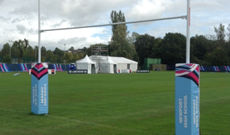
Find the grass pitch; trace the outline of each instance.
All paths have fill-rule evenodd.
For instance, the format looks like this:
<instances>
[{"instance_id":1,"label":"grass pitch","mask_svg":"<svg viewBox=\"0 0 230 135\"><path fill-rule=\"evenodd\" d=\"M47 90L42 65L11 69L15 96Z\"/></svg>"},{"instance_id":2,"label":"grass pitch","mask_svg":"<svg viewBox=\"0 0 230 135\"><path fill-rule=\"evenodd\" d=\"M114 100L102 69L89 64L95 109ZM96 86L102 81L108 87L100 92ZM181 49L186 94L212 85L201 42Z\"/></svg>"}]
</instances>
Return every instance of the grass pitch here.
<instances>
[{"instance_id":1,"label":"grass pitch","mask_svg":"<svg viewBox=\"0 0 230 135\"><path fill-rule=\"evenodd\" d=\"M83 135L175 135L175 105L174 101L175 95L175 72L168 72L159 71L161 72L122 74L90 74L92 75L68 74L65 72L59 72L55 75L49 75L49 114L40 116L30 114L31 110L31 76L26 73L22 73L18 76L13 76L14 73L0 73L0 135L29 135L33 134L38 135L64 134ZM200 87L201 93L201 121L200 126L202 135L228 135L230 131L230 74L226 73L205 73L201 72L201 83Z\"/></svg>"}]
</instances>

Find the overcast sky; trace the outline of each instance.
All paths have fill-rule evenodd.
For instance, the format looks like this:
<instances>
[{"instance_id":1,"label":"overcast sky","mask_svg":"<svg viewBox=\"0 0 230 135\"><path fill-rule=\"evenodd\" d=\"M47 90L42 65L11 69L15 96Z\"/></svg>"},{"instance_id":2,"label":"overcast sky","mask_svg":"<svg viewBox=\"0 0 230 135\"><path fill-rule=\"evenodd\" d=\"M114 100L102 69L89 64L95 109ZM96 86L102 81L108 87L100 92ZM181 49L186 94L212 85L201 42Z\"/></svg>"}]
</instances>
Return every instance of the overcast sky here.
<instances>
[{"instance_id":1,"label":"overcast sky","mask_svg":"<svg viewBox=\"0 0 230 135\"><path fill-rule=\"evenodd\" d=\"M72 27L92 25L102 24L106 24L110 22L110 14L112 10L121 11L125 14L126 21L132 21L163 18L169 17L182 16L187 14L187 0L40 0L41 16L41 29L48 29ZM32 47L38 44L38 0L0 0L0 49L2 49L3 45L11 40L28 39ZM218 27L220 23L224 24L226 29L230 21L230 0L190 0L191 4L191 26L190 31L191 36L198 35L214 35L214 26ZM45 46L47 50L53 50L57 47L64 50L64 44L66 44L66 49L70 48L72 45L75 49L84 47L88 47L92 44L99 43L103 43L107 44L110 40L111 36L111 26L104 27L81 29L44 32L41 35L41 46ZM147 34L157 37L164 37L167 32L178 32L186 35L186 19L177 19L173 20L167 20L163 21L133 24L127 25L130 33L135 32L142 34L148 33Z\"/></svg>"}]
</instances>

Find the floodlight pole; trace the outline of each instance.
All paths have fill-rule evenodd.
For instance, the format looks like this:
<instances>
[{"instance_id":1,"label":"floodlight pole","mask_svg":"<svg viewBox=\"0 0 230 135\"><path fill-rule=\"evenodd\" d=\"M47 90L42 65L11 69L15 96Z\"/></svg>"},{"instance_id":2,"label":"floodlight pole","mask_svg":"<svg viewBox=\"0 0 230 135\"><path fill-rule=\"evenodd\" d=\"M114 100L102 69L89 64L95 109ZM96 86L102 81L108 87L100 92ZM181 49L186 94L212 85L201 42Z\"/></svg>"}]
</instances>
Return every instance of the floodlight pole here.
<instances>
[{"instance_id":1,"label":"floodlight pole","mask_svg":"<svg viewBox=\"0 0 230 135\"><path fill-rule=\"evenodd\" d=\"M190 63L190 0L187 0L187 30L186 45L186 63Z\"/></svg>"},{"instance_id":2,"label":"floodlight pole","mask_svg":"<svg viewBox=\"0 0 230 135\"><path fill-rule=\"evenodd\" d=\"M66 61L65 57L66 51L65 52L66 44L64 44L64 57L65 69L66 72Z\"/></svg>"},{"instance_id":3,"label":"floodlight pole","mask_svg":"<svg viewBox=\"0 0 230 135\"><path fill-rule=\"evenodd\" d=\"M9 41L11 44L9 44L10 48L9 52L10 50L10 59L11 57L11 45L13 46L13 42L14 41L10 40Z\"/></svg>"},{"instance_id":4,"label":"floodlight pole","mask_svg":"<svg viewBox=\"0 0 230 135\"><path fill-rule=\"evenodd\" d=\"M40 43L41 37L40 24L40 0L38 0L38 63L41 63L41 50Z\"/></svg>"}]
</instances>

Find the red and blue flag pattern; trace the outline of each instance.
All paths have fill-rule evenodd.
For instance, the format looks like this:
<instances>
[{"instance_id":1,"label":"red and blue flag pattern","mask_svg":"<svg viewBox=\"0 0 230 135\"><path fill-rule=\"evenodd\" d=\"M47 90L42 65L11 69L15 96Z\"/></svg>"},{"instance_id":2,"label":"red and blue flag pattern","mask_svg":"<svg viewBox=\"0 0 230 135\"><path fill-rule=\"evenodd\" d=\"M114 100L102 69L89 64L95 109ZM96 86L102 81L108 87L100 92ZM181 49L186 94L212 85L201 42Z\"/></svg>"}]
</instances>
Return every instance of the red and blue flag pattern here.
<instances>
[{"instance_id":1,"label":"red and blue flag pattern","mask_svg":"<svg viewBox=\"0 0 230 135\"><path fill-rule=\"evenodd\" d=\"M28 72L29 71L27 65L25 64L19 64L19 65L21 69L21 71L26 72Z\"/></svg>"},{"instance_id":2,"label":"red and blue flag pattern","mask_svg":"<svg viewBox=\"0 0 230 135\"><path fill-rule=\"evenodd\" d=\"M10 71L7 65L8 64L3 63L2 65L0 62L0 70L3 72L9 72Z\"/></svg>"},{"instance_id":3,"label":"red and blue flag pattern","mask_svg":"<svg viewBox=\"0 0 230 135\"><path fill-rule=\"evenodd\" d=\"M178 77L182 77L192 80L195 84L199 85L199 77L200 67L196 64L177 64L176 67L176 76Z\"/></svg>"}]
</instances>

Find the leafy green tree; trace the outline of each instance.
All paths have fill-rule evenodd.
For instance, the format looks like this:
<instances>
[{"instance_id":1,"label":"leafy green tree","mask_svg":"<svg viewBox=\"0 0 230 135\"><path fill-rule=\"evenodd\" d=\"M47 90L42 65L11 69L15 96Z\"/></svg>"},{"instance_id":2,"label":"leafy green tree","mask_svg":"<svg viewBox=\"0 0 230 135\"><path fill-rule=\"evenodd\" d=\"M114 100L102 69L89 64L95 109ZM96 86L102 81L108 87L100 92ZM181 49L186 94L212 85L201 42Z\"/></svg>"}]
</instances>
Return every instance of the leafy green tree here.
<instances>
[{"instance_id":1,"label":"leafy green tree","mask_svg":"<svg viewBox=\"0 0 230 135\"><path fill-rule=\"evenodd\" d=\"M61 61L59 56L58 55L54 55L54 56L51 61L54 61L54 63L57 63Z\"/></svg>"},{"instance_id":2,"label":"leafy green tree","mask_svg":"<svg viewBox=\"0 0 230 135\"><path fill-rule=\"evenodd\" d=\"M230 41L230 23L227 28L228 32L227 34L228 40L229 43Z\"/></svg>"},{"instance_id":3,"label":"leafy green tree","mask_svg":"<svg viewBox=\"0 0 230 135\"><path fill-rule=\"evenodd\" d=\"M209 65L221 66L230 64L229 61L229 60L226 50L222 49L224 48L218 47L214 50L214 51L206 53L205 59Z\"/></svg>"},{"instance_id":4,"label":"leafy green tree","mask_svg":"<svg viewBox=\"0 0 230 135\"><path fill-rule=\"evenodd\" d=\"M119 37L116 37L119 35L119 33L122 38L126 38L127 34L127 28L126 24L121 24L123 25L113 25L112 28L112 33L113 31L112 39L110 40L115 41L117 41ZM126 20L124 15L125 14L120 11L117 13L116 11L112 11L110 16L112 23L125 22ZM117 31L117 27L121 27L119 28L123 30L121 31Z\"/></svg>"},{"instance_id":5,"label":"leafy green tree","mask_svg":"<svg viewBox=\"0 0 230 135\"><path fill-rule=\"evenodd\" d=\"M206 63L205 58L206 53L207 53L214 50L214 45L212 45L213 40L208 40L205 36L201 35L196 35L193 37L191 37L191 62L195 63L199 63L201 65L207 65L207 61Z\"/></svg>"},{"instance_id":6,"label":"leafy green tree","mask_svg":"<svg viewBox=\"0 0 230 135\"><path fill-rule=\"evenodd\" d=\"M186 40L185 36L179 33L167 33L164 37L161 43L160 42L160 47L159 49L161 53L159 55L161 59L162 57L162 63L167 64L173 65L177 63L184 63L186 59L185 60L186 52Z\"/></svg>"},{"instance_id":7,"label":"leafy green tree","mask_svg":"<svg viewBox=\"0 0 230 135\"><path fill-rule=\"evenodd\" d=\"M228 39L226 45L227 47L226 48L229 60L230 63L230 23L227 28L228 32L227 35Z\"/></svg>"},{"instance_id":8,"label":"leafy green tree","mask_svg":"<svg viewBox=\"0 0 230 135\"><path fill-rule=\"evenodd\" d=\"M59 48L56 47L53 53L56 55L58 55L60 57L64 56L64 51L59 49Z\"/></svg>"},{"instance_id":9,"label":"leafy green tree","mask_svg":"<svg viewBox=\"0 0 230 135\"><path fill-rule=\"evenodd\" d=\"M74 57L72 62L76 62L76 61L81 59L84 58L85 54L84 52L79 52L81 53L73 54L73 58Z\"/></svg>"},{"instance_id":10,"label":"leafy green tree","mask_svg":"<svg viewBox=\"0 0 230 135\"><path fill-rule=\"evenodd\" d=\"M216 38L218 42L219 41L222 45L225 41L225 26L221 24L220 24L218 28L214 27L214 30L216 34Z\"/></svg>"},{"instance_id":11,"label":"leafy green tree","mask_svg":"<svg viewBox=\"0 0 230 135\"><path fill-rule=\"evenodd\" d=\"M35 46L34 50L35 54L35 61L38 61L38 46Z\"/></svg>"},{"instance_id":12,"label":"leafy green tree","mask_svg":"<svg viewBox=\"0 0 230 135\"><path fill-rule=\"evenodd\" d=\"M3 58L2 53L2 51L0 51L0 62L1 62Z\"/></svg>"},{"instance_id":13,"label":"leafy green tree","mask_svg":"<svg viewBox=\"0 0 230 135\"><path fill-rule=\"evenodd\" d=\"M46 62L46 57L42 56L41 57L41 62Z\"/></svg>"},{"instance_id":14,"label":"leafy green tree","mask_svg":"<svg viewBox=\"0 0 230 135\"><path fill-rule=\"evenodd\" d=\"M35 50L29 45L27 48L27 52L28 50L27 55L29 56L27 56L30 62L36 61L35 60Z\"/></svg>"},{"instance_id":15,"label":"leafy green tree","mask_svg":"<svg viewBox=\"0 0 230 135\"><path fill-rule=\"evenodd\" d=\"M12 60L10 56L8 55L9 54L5 55L3 59L3 63L9 63L10 64Z\"/></svg>"},{"instance_id":16,"label":"leafy green tree","mask_svg":"<svg viewBox=\"0 0 230 135\"><path fill-rule=\"evenodd\" d=\"M19 51L17 45L13 43L12 47L11 48L11 58L14 59L18 59L20 51L19 53Z\"/></svg>"},{"instance_id":17,"label":"leafy green tree","mask_svg":"<svg viewBox=\"0 0 230 135\"><path fill-rule=\"evenodd\" d=\"M84 53L88 50L87 49L86 47L83 47L82 50Z\"/></svg>"},{"instance_id":18,"label":"leafy green tree","mask_svg":"<svg viewBox=\"0 0 230 135\"><path fill-rule=\"evenodd\" d=\"M128 41L126 39L126 35L127 35L126 31L126 27L125 27L122 25L118 25L114 28L117 28L112 30L113 31L113 35L110 43L110 48L112 52L111 51L111 55L117 56L121 55L118 53L122 53L120 52L125 51L124 49L125 47L123 46L127 45Z\"/></svg>"},{"instance_id":19,"label":"leafy green tree","mask_svg":"<svg viewBox=\"0 0 230 135\"><path fill-rule=\"evenodd\" d=\"M141 36L137 33L135 32L133 32L131 36L128 36L128 39L129 43L134 44L136 41L137 37Z\"/></svg>"},{"instance_id":20,"label":"leafy green tree","mask_svg":"<svg viewBox=\"0 0 230 135\"><path fill-rule=\"evenodd\" d=\"M28 62L31 62L29 61L29 57L28 57L28 50L27 49L28 47L25 50L23 50L23 56L22 59L23 61L22 61L23 63L28 63ZM29 46L29 45L28 45Z\"/></svg>"},{"instance_id":21,"label":"leafy green tree","mask_svg":"<svg viewBox=\"0 0 230 135\"><path fill-rule=\"evenodd\" d=\"M26 39L22 40L14 41L14 45L16 45L19 51L18 62L19 63L23 62L22 61L23 56L24 52L28 46L29 45L29 41Z\"/></svg>"},{"instance_id":22,"label":"leafy green tree","mask_svg":"<svg viewBox=\"0 0 230 135\"><path fill-rule=\"evenodd\" d=\"M119 25L113 25L112 27L112 31L113 33L109 47L110 53L110 55L115 56L120 56L125 57L131 59L133 59L136 53L136 51L134 45L129 43L128 38L127 40L128 33L126 24L121 24ZM116 12L117 11L112 11L111 14L111 19L112 23L124 22L126 21L125 18L124 13L120 12L122 11Z\"/></svg>"},{"instance_id":23,"label":"leafy green tree","mask_svg":"<svg viewBox=\"0 0 230 135\"><path fill-rule=\"evenodd\" d=\"M46 58L46 49L43 45L41 48L41 52L42 62L46 62L47 61Z\"/></svg>"},{"instance_id":24,"label":"leafy green tree","mask_svg":"<svg viewBox=\"0 0 230 135\"><path fill-rule=\"evenodd\" d=\"M58 63L62 63L63 62L61 58L64 56L64 51L59 49L59 48L56 47L53 53L54 53L55 56L56 54L56 62Z\"/></svg>"},{"instance_id":25,"label":"leafy green tree","mask_svg":"<svg viewBox=\"0 0 230 135\"><path fill-rule=\"evenodd\" d=\"M55 63L56 62L54 56L53 52L50 50L49 50L46 52L47 62Z\"/></svg>"},{"instance_id":26,"label":"leafy green tree","mask_svg":"<svg viewBox=\"0 0 230 135\"><path fill-rule=\"evenodd\" d=\"M66 52L63 58L64 61L65 59L65 63L73 62L74 61L74 57L72 53L68 52Z\"/></svg>"},{"instance_id":27,"label":"leafy green tree","mask_svg":"<svg viewBox=\"0 0 230 135\"><path fill-rule=\"evenodd\" d=\"M23 55L22 59L23 57L23 62L26 63L30 63L34 61L35 61L35 55L34 50L29 44L27 48L23 50Z\"/></svg>"},{"instance_id":28,"label":"leafy green tree","mask_svg":"<svg viewBox=\"0 0 230 135\"><path fill-rule=\"evenodd\" d=\"M153 49L155 42L155 37L151 36L147 34L143 35L139 35L136 39L134 43L135 45L136 51L139 57L140 61L140 63L138 64L143 65L144 63L144 58L148 58L151 57L152 53L153 53Z\"/></svg>"},{"instance_id":29,"label":"leafy green tree","mask_svg":"<svg viewBox=\"0 0 230 135\"><path fill-rule=\"evenodd\" d=\"M3 56L10 55L10 47L9 43L7 43L3 45L2 54Z\"/></svg>"},{"instance_id":30,"label":"leafy green tree","mask_svg":"<svg viewBox=\"0 0 230 135\"><path fill-rule=\"evenodd\" d=\"M216 64L220 65L222 61L222 64L224 64L223 62L224 60L226 65L227 64L229 60L229 57L228 59L227 61L225 57L227 55L228 58L230 55L230 48L228 42L225 41L225 35L226 37L225 30L225 26L221 24L220 24L218 28L214 27L214 30L216 34L216 41L213 41L214 46L215 44L215 49L208 54L213 54L214 56L210 57L212 58L211 63L212 64L216 63ZM210 59L211 58L206 57L208 62L210 62ZM221 52L222 54L220 55L216 54L217 52Z\"/></svg>"},{"instance_id":31,"label":"leafy green tree","mask_svg":"<svg viewBox=\"0 0 230 135\"><path fill-rule=\"evenodd\" d=\"M72 45L68 50L72 52L74 51L74 47Z\"/></svg>"}]
</instances>

